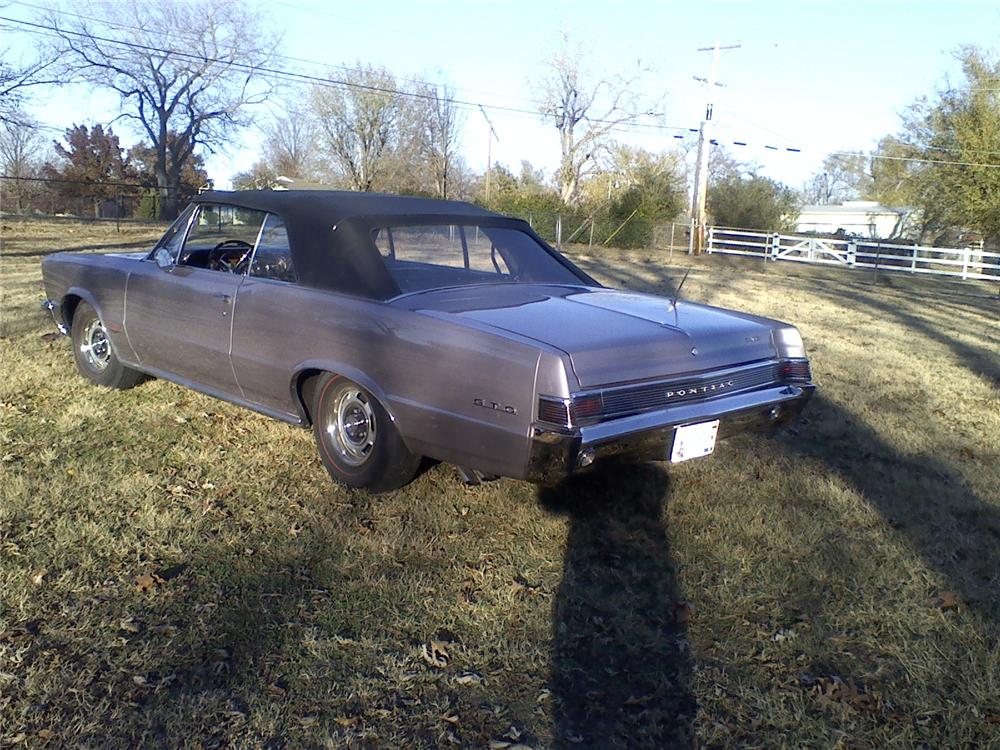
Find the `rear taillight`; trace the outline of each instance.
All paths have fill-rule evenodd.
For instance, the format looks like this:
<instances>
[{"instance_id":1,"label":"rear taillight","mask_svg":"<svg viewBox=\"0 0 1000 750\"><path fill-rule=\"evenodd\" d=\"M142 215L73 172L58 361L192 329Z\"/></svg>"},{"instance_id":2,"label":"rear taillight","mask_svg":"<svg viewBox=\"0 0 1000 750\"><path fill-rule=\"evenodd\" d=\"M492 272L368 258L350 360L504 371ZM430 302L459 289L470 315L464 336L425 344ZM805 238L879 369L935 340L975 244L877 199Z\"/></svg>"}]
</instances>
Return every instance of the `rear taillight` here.
<instances>
[{"instance_id":1,"label":"rear taillight","mask_svg":"<svg viewBox=\"0 0 1000 750\"><path fill-rule=\"evenodd\" d=\"M787 382L811 382L811 370L808 360L783 360L779 365L779 376L782 381Z\"/></svg>"},{"instance_id":2,"label":"rear taillight","mask_svg":"<svg viewBox=\"0 0 1000 750\"><path fill-rule=\"evenodd\" d=\"M571 428L600 421L603 411L603 400L600 394L573 396L569 399L562 399L551 397L540 397L538 408L538 420L544 422L566 428Z\"/></svg>"},{"instance_id":3,"label":"rear taillight","mask_svg":"<svg viewBox=\"0 0 1000 750\"><path fill-rule=\"evenodd\" d=\"M539 401L538 410L538 420L547 423L564 427L569 427L571 424L570 419L569 402L566 400L542 397Z\"/></svg>"},{"instance_id":4,"label":"rear taillight","mask_svg":"<svg viewBox=\"0 0 1000 750\"><path fill-rule=\"evenodd\" d=\"M600 418L603 407L603 401L600 394L573 397L570 409L573 422L576 425L595 421Z\"/></svg>"}]
</instances>

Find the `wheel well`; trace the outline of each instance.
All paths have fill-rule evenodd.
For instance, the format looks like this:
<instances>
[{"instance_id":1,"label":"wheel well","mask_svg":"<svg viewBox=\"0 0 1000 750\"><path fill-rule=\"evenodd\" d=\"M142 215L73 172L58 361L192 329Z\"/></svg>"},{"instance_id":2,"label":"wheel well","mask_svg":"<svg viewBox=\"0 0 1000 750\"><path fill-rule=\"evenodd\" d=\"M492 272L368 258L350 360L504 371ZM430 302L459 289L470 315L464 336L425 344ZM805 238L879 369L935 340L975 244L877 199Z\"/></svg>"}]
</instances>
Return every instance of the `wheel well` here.
<instances>
[{"instance_id":1,"label":"wheel well","mask_svg":"<svg viewBox=\"0 0 1000 750\"><path fill-rule=\"evenodd\" d=\"M294 396L301 413L305 420L306 425L312 425L312 385L318 377L328 372L320 369L311 368L304 370L297 374L294 384Z\"/></svg>"},{"instance_id":2,"label":"wheel well","mask_svg":"<svg viewBox=\"0 0 1000 750\"><path fill-rule=\"evenodd\" d=\"M61 315L64 322L68 329L72 329L72 322L78 305L83 301L81 297L73 294L68 294L63 300L61 306Z\"/></svg>"}]
</instances>

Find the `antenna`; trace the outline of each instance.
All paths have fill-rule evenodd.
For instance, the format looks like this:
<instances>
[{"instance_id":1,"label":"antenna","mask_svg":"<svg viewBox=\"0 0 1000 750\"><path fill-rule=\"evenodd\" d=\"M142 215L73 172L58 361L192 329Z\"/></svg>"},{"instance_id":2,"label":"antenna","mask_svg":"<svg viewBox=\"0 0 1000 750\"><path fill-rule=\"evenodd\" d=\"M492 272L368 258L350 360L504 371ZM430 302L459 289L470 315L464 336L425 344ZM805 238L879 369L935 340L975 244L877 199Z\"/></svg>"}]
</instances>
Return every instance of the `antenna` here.
<instances>
[{"instance_id":1,"label":"antenna","mask_svg":"<svg viewBox=\"0 0 1000 750\"><path fill-rule=\"evenodd\" d=\"M674 293L673 297L671 301L671 306L675 308L682 288L689 274L691 269L689 268L686 272L681 282L676 289Z\"/></svg>"}]
</instances>

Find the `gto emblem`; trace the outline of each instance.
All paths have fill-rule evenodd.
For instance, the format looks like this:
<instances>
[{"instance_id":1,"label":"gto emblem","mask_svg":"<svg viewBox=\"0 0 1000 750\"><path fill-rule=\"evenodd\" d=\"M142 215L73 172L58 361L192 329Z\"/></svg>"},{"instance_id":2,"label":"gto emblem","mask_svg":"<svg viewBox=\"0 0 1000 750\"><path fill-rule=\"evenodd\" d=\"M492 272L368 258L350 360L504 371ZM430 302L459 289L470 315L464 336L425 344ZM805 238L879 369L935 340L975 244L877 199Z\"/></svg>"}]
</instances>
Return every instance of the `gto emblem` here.
<instances>
[{"instance_id":1,"label":"gto emblem","mask_svg":"<svg viewBox=\"0 0 1000 750\"><path fill-rule=\"evenodd\" d=\"M505 413L511 415L516 415L517 411L515 407L479 398L475 398L473 401L474 405L484 408Z\"/></svg>"},{"instance_id":2,"label":"gto emblem","mask_svg":"<svg viewBox=\"0 0 1000 750\"><path fill-rule=\"evenodd\" d=\"M722 381L706 385L693 386L674 390L666 390L665 395L666 399L710 393L728 388L733 387L735 380Z\"/></svg>"}]
</instances>

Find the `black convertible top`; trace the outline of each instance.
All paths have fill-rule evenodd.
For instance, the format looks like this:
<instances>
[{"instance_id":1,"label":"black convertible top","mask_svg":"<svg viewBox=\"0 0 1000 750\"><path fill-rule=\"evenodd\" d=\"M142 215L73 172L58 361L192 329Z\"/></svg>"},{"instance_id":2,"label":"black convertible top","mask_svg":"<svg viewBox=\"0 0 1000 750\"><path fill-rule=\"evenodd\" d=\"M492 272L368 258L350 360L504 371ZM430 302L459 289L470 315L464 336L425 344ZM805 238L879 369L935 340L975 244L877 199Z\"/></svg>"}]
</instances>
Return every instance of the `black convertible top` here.
<instances>
[{"instance_id":1,"label":"black convertible top","mask_svg":"<svg viewBox=\"0 0 1000 750\"><path fill-rule=\"evenodd\" d=\"M372 228L408 224L464 223L485 226L507 226L534 234L526 222L505 217L465 202L359 192L313 190L256 190L252 191L210 191L194 197L194 203L217 203L270 212L281 217L285 223L297 276L303 285L377 299L387 299L400 293L400 289L385 267L372 236Z\"/></svg>"}]
</instances>

